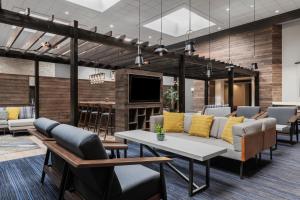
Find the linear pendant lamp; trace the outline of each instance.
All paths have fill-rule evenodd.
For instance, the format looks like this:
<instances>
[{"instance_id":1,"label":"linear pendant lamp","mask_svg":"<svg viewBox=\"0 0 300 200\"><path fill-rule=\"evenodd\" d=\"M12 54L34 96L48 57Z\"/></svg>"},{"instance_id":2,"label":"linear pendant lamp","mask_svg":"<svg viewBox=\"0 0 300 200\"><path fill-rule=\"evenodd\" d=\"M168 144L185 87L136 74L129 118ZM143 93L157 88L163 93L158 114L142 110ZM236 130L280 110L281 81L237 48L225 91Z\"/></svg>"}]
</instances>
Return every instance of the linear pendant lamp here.
<instances>
[{"instance_id":1,"label":"linear pendant lamp","mask_svg":"<svg viewBox=\"0 0 300 200\"><path fill-rule=\"evenodd\" d=\"M140 46L141 42L140 37L140 31L141 33L140 29L141 25L140 27L141 24L140 23L141 19L140 21L141 12L140 14L141 10L141 8L140 1L142 0L137 1L139 2L139 6L138 4L139 10L139 19L138 17L139 21L138 36L138 53L136 58L135 59L135 64L139 66L140 67L144 64L144 60L142 55Z\"/></svg>"},{"instance_id":2,"label":"linear pendant lamp","mask_svg":"<svg viewBox=\"0 0 300 200\"><path fill-rule=\"evenodd\" d=\"M232 63L231 58L231 30L230 32L231 24L231 0L229 0L228 3L229 4L228 17L229 26L228 31L228 57L227 66L225 68L229 71L231 71L234 66Z\"/></svg>"},{"instance_id":3,"label":"linear pendant lamp","mask_svg":"<svg viewBox=\"0 0 300 200\"><path fill-rule=\"evenodd\" d=\"M210 24L211 18L211 0L209 0L209 36L208 34L209 38L209 61L207 65L207 70L206 74L208 78L210 78L212 74L212 68L213 68L211 60L211 22Z\"/></svg>"},{"instance_id":4,"label":"linear pendant lamp","mask_svg":"<svg viewBox=\"0 0 300 200\"><path fill-rule=\"evenodd\" d=\"M187 39L185 43L185 48L184 50L185 54L192 56L193 55L195 51L194 47L194 43L191 39L190 41L190 34L192 33L191 22L191 0L189 0L189 30L188 30L186 35Z\"/></svg>"},{"instance_id":5,"label":"linear pendant lamp","mask_svg":"<svg viewBox=\"0 0 300 200\"><path fill-rule=\"evenodd\" d=\"M162 43L163 38L162 37L162 27L163 21L162 23L163 17L162 4L162 0L161 1L161 26L160 37L159 41L160 39L160 44L154 51L154 53L160 55L158 56L162 56L168 53L168 51Z\"/></svg>"},{"instance_id":6,"label":"linear pendant lamp","mask_svg":"<svg viewBox=\"0 0 300 200\"><path fill-rule=\"evenodd\" d=\"M256 0L253 0L253 27L254 25L253 32L253 58L254 62L251 64L250 69L252 70L256 70L258 69L258 65L256 61L256 53L255 55L256 47L256 38L255 29L256 13Z\"/></svg>"}]
</instances>

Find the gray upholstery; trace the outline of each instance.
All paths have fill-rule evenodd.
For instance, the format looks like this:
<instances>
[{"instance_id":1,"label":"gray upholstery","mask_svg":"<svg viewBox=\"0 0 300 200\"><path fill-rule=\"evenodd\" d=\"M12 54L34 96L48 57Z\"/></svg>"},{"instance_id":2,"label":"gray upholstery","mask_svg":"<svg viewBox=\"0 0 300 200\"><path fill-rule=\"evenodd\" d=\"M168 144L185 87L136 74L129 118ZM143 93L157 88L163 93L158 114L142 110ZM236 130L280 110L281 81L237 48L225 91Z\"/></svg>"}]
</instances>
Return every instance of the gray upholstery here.
<instances>
[{"instance_id":1,"label":"gray upholstery","mask_svg":"<svg viewBox=\"0 0 300 200\"><path fill-rule=\"evenodd\" d=\"M246 118L251 118L260 112L260 107L258 106L238 106L236 111L236 115L237 117L242 116L244 116Z\"/></svg>"},{"instance_id":2,"label":"gray upholstery","mask_svg":"<svg viewBox=\"0 0 300 200\"><path fill-rule=\"evenodd\" d=\"M73 186L77 192L86 199L103 199L105 193L110 180L112 180L111 196L110 199L115 200L125 200L138 199L145 200L160 192L160 177L159 173L140 165L135 166L120 166L115 168L111 167L93 168L81 169L71 168L73 176L72 182ZM98 136L87 131L67 125L58 125L51 132L58 144L81 158L86 160L99 159L108 159L106 152Z\"/></svg>"},{"instance_id":3,"label":"gray upholstery","mask_svg":"<svg viewBox=\"0 0 300 200\"><path fill-rule=\"evenodd\" d=\"M49 137L52 137L51 132L52 129L59 125L60 124L56 121L45 118L40 118L36 119L33 123L35 128L41 133Z\"/></svg>"},{"instance_id":4,"label":"gray upholstery","mask_svg":"<svg viewBox=\"0 0 300 200\"><path fill-rule=\"evenodd\" d=\"M214 115L216 117L225 117L230 114L231 114L231 108L229 107L217 107L215 108L206 108L204 112L205 115Z\"/></svg>"},{"instance_id":5,"label":"gray upholstery","mask_svg":"<svg viewBox=\"0 0 300 200\"><path fill-rule=\"evenodd\" d=\"M0 120L7 120L8 118L8 113L7 112L3 110L4 111L0 111Z\"/></svg>"},{"instance_id":6,"label":"gray upholstery","mask_svg":"<svg viewBox=\"0 0 300 200\"><path fill-rule=\"evenodd\" d=\"M148 199L158 193L159 193L160 189L160 174L157 172L145 167L141 165L133 165L131 166L127 166L115 167L115 172L117 176L121 186L122 190L122 194L121 196L116 198L116 199L121 200L144 200Z\"/></svg>"},{"instance_id":7,"label":"gray upholstery","mask_svg":"<svg viewBox=\"0 0 300 200\"><path fill-rule=\"evenodd\" d=\"M251 134L262 133L262 121L255 121L251 122L248 122L235 125L232 127L233 137L233 142L234 150L237 151L241 151L241 138L245 135Z\"/></svg>"},{"instance_id":8,"label":"gray upholstery","mask_svg":"<svg viewBox=\"0 0 300 200\"><path fill-rule=\"evenodd\" d=\"M154 116L151 116L150 119L150 131L153 132L154 132L155 128L155 125L158 124L162 126L163 126L163 115L158 115Z\"/></svg>"},{"instance_id":9,"label":"gray upholstery","mask_svg":"<svg viewBox=\"0 0 300 200\"><path fill-rule=\"evenodd\" d=\"M277 124L283 125L287 125L289 124L288 122L291 117L297 114L297 107L269 107L267 111L268 115L268 117L275 118L277 120Z\"/></svg>"},{"instance_id":10,"label":"gray upholstery","mask_svg":"<svg viewBox=\"0 0 300 200\"><path fill-rule=\"evenodd\" d=\"M223 117L214 117L214 120L211 128L210 135L212 137L220 139L224 128L226 123L228 119L229 118Z\"/></svg>"}]
</instances>

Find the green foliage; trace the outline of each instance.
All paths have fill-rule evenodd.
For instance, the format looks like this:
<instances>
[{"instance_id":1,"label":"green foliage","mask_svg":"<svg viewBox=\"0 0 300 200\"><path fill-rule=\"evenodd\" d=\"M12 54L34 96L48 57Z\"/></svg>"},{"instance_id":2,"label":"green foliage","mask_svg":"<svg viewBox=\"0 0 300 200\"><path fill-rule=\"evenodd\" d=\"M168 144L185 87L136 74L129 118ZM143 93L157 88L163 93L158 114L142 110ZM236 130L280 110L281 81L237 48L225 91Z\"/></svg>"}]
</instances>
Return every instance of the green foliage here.
<instances>
[{"instance_id":1,"label":"green foliage","mask_svg":"<svg viewBox=\"0 0 300 200\"><path fill-rule=\"evenodd\" d=\"M164 94L164 100L166 104L170 109L171 111L175 110L175 104L178 100L179 99L178 92L178 91L173 88L175 87L172 87L168 89Z\"/></svg>"},{"instance_id":2,"label":"green foliage","mask_svg":"<svg viewBox=\"0 0 300 200\"><path fill-rule=\"evenodd\" d=\"M159 124L155 124L155 133L160 134L164 134L164 132L163 127Z\"/></svg>"}]
</instances>

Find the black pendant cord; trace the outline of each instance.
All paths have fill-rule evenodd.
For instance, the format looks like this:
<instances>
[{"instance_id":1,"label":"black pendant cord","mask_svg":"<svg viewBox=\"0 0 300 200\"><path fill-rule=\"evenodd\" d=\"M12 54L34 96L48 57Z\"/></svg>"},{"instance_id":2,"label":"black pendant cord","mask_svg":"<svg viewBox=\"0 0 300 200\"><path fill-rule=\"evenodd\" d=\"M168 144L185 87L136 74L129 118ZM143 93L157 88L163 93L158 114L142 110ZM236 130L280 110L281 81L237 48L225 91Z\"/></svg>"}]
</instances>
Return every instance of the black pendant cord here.
<instances>
[{"instance_id":1,"label":"black pendant cord","mask_svg":"<svg viewBox=\"0 0 300 200\"><path fill-rule=\"evenodd\" d=\"M211 59L211 21L210 23L211 19L211 1L209 0L209 59Z\"/></svg>"},{"instance_id":2,"label":"black pendant cord","mask_svg":"<svg viewBox=\"0 0 300 200\"><path fill-rule=\"evenodd\" d=\"M254 5L253 18L253 22L254 26L253 31L253 56L254 60L256 56L256 35L255 28L256 14L256 0L254 0L253 5L254 3L253 7ZM255 60L253 61L255 62Z\"/></svg>"},{"instance_id":3,"label":"black pendant cord","mask_svg":"<svg viewBox=\"0 0 300 200\"><path fill-rule=\"evenodd\" d=\"M163 4L162 0L161 1L161 28L160 41L160 45L162 45L162 30L163 26L162 23L163 25L162 19L163 21L162 17L163 19L163 13L162 2Z\"/></svg>"},{"instance_id":4,"label":"black pendant cord","mask_svg":"<svg viewBox=\"0 0 300 200\"><path fill-rule=\"evenodd\" d=\"M140 46L141 41L140 36L140 31L141 33L140 28L140 23L141 25L140 21L140 17L141 13L140 12L141 8L140 3L141 0L139 0L139 7L138 5L139 9L139 13L138 20L139 20L138 27L139 25L138 32L139 32L138 35L138 55L142 54L141 53Z\"/></svg>"},{"instance_id":5,"label":"black pendant cord","mask_svg":"<svg viewBox=\"0 0 300 200\"><path fill-rule=\"evenodd\" d=\"M229 11L228 16L229 20L229 24L228 35L229 33L228 42L228 48L229 46L228 53L228 60L230 65L231 63L231 46L230 48L231 40L231 33L230 29L231 25L231 0L229 0Z\"/></svg>"},{"instance_id":6,"label":"black pendant cord","mask_svg":"<svg viewBox=\"0 0 300 200\"><path fill-rule=\"evenodd\" d=\"M189 28L188 37L188 41L190 39L190 35L192 31L191 26L191 0L189 0Z\"/></svg>"}]
</instances>

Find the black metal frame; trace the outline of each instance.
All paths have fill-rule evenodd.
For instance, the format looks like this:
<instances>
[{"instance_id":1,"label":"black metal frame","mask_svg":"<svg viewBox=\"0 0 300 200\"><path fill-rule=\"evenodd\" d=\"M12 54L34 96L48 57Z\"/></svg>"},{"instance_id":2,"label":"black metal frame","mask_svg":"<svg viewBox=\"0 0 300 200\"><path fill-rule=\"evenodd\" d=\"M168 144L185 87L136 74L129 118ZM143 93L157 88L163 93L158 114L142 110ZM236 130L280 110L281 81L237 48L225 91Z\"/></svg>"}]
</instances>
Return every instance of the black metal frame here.
<instances>
[{"instance_id":1,"label":"black metal frame","mask_svg":"<svg viewBox=\"0 0 300 200\"><path fill-rule=\"evenodd\" d=\"M189 165L189 175L187 176L179 170L172 164L170 163L166 163L167 166L184 180L187 182L188 182L188 192L190 197L209 188L210 184L210 160L208 160L204 161L204 162L206 169L205 184L198 186L194 181L194 164L195 160L190 158L188 159ZM161 156L157 151L150 147L146 145L140 144L140 154L142 157L143 153L143 147L144 147L150 152L154 155L158 157L162 157Z\"/></svg>"}]
</instances>

